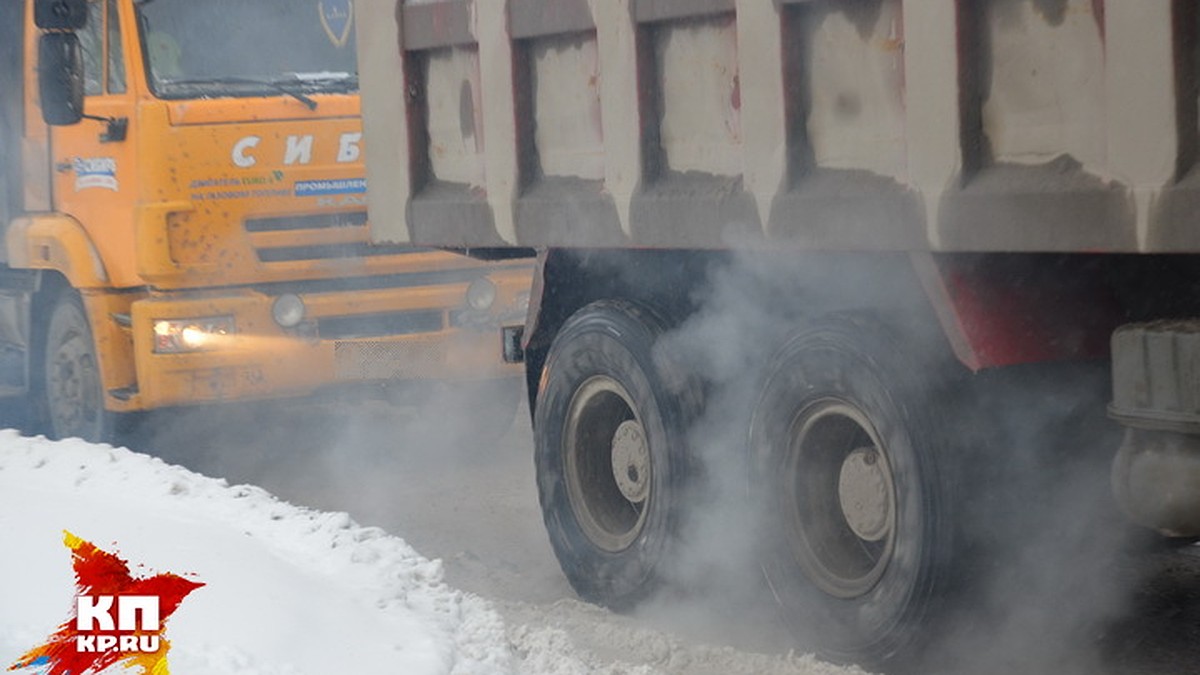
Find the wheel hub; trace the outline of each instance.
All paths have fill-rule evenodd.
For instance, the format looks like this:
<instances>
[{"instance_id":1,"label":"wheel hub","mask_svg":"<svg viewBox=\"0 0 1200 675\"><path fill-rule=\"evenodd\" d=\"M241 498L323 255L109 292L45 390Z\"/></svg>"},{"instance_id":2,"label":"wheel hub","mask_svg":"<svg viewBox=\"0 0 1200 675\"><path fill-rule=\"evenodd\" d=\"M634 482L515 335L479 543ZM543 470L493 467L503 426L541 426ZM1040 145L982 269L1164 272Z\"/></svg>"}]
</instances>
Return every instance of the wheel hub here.
<instances>
[{"instance_id":1,"label":"wheel hub","mask_svg":"<svg viewBox=\"0 0 1200 675\"><path fill-rule=\"evenodd\" d=\"M629 501L636 504L644 502L649 493L650 463L649 450L642 427L636 420L626 420L619 425L613 436L611 453L613 476L622 495Z\"/></svg>"},{"instance_id":2,"label":"wheel hub","mask_svg":"<svg viewBox=\"0 0 1200 675\"><path fill-rule=\"evenodd\" d=\"M878 451L872 446L856 448L843 461L839 478L839 500L843 515L852 531L862 540L874 542L882 540L888 534L891 503L886 474L879 460Z\"/></svg>"},{"instance_id":3,"label":"wheel hub","mask_svg":"<svg viewBox=\"0 0 1200 675\"><path fill-rule=\"evenodd\" d=\"M862 410L845 401L831 397L814 402L797 411L789 430L787 462L782 468L784 512L791 514L786 526L795 559L808 578L822 590L834 597L855 598L870 592L889 565L894 549L896 533L896 495L886 451L872 423Z\"/></svg>"},{"instance_id":4,"label":"wheel hub","mask_svg":"<svg viewBox=\"0 0 1200 675\"><path fill-rule=\"evenodd\" d=\"M652 499L651 486L652 464L649 439L634 410L632 398L623 385L608 376L596 375L581 383L568 405L564 439L564 467L568 497L583 534L598 548L612 552L623 551L637 539L645 522L649 504Z\"/></svg>"}]
</instances>

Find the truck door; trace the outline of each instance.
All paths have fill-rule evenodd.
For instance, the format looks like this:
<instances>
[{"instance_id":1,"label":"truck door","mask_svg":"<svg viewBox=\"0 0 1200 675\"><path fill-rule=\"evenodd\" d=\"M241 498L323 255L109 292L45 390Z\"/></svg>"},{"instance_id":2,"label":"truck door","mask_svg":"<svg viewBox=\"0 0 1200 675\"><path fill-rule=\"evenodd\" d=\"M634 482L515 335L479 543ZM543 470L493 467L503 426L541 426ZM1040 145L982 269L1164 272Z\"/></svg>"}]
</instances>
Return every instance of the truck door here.
<instances>
[{"instance_id":1,"label":"truck door","mask_svg":"<svg viewBox=\"0 0 1200 675\"><path fill-rule=\"evenodd\" d=\"M78 33L84 51L85 71L85 119L76 125L51 127L55 209L77 218L87 230L112 276L112 265L125 261L132 270L133 252L132 209L136 193L136 175L133 128L134 122L134 99L127 77L126 48L120 4L126 0L90 0L87 26Z\"/></svg>"}]
</instances>

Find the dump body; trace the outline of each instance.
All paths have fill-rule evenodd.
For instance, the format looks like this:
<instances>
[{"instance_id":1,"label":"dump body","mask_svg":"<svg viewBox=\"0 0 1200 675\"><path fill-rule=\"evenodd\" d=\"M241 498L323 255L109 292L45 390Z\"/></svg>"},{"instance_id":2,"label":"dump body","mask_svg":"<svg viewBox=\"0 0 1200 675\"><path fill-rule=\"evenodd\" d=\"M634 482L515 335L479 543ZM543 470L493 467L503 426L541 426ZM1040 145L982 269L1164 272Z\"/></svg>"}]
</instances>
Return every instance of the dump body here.
<instances>
[{"instance_id":1,"label":"dump body","mask_svg":"<svg viewBox=\"0 0 1200 675\"><path fill-rule=\"evenodd\" d=\"M88 0L85 24L67 29L34 25L38 0L6 4L0 38L7 59L0 67L0 152L4 191L0 204L5 282L0 294L6 393L53 391L53 354L42 353L52 314L62 298L77 296L92 346L85 371L99 382L97 414L210 402L306 395L328 387L447 379L482 382L518 373L500 360L494 348L499 323L521 321L530 275L529 265L488 265L424 247L373 245L367 214L352 7L346 2L320 2L277 18L260 5ZM65 34L81 46L84 119L72 125L45 123L39 90L54 73L46 65L39 81L39 48ZM469 305L466 290L475 287L489 302Z\"/></svg>"},{"instance_id":2,"label":"dump body","mask_svg":"<svg viewBox=\"0 0 1200 675\"><path fill-rule=\"evenodd\" d=\"M1170 0L1140 2L880 1L853 4L751 0L563 2L452 0L400 3L360 1L361 57L369 135L387 140L367 148L370 174L388 177L388 195L373 202L378 239L446 245L590 246L724 248L735 238L812 249L959 251L1147 252L1195 250L1197 125L1195 7Z\"/></svg>"}]
</instances>

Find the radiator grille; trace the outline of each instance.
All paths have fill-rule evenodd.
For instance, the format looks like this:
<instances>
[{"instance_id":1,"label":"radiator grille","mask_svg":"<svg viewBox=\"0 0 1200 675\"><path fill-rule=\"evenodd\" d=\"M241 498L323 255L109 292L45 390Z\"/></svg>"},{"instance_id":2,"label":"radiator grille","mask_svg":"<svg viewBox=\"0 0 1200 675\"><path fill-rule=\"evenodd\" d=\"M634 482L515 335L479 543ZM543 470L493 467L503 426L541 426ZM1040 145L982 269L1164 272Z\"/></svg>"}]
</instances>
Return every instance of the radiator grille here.
<instances>
[{"instance_id":1,"label":"radiator grille","mask_svg":"<svg viewBox=\"0 0 1200 675\"><path fill-rule=\"evenodd\" d=\"M249 219L243 223L257 257L262 263L282 263L300 261L350 259L403 254L420 250L408 245L376 245L371 242L366 212L359 211L300 216Z\"/></svg>"},{"instance_id":2,"label":"radiator grille","mask_svg":"<svg viewBox=\"0 0 1200 675\"><path fill-rule=\"evenodd\" d=\"M307 260L340 259L402 254L418 251L414 247L403 245L391 245L373 244L369 242L354 242L342 244L280 247L276 248L256 247L256 254L261 262L281 262Z\"/></svg>"},{"instance_id":3,"label":"radiator grille","mask_svg":"<svg viewBox=\"0 0 1200 675\"><path fill-rule=\"evenodd\" d=\"M381 314L359 315L319 318L317 322L319 336L323 339L339 339L368 338L392 335L406 335L439 332L445 327L445 319L444 312L440 310L422 310Z\"/></svg>"},{"instance_id":4,"label":"radiator grille","mask_svg":"<svg viewBox=\"0 0 1200 675\"><path fill-rule=\"evenodd\" d=\"M430 375L442 371L447 357L447 350L445 342L393 342L371 341L339 341L334 344L335 373L340 380L377 380L426 375Z\"/></svg>"},{"instance_id":5,"label":"radiator grille","mask_svg":"<svg viewBox=\"0 0 1200 675\"><path fill-rule=\"evenodd\" d=\"M367 212L344 212L337 213L303 216L292 216L276 218L258 218L245 221L245 229L250 233L307 230L322 230L345 227L364 227L367 222Z\"/></svg>"}]
</instances>

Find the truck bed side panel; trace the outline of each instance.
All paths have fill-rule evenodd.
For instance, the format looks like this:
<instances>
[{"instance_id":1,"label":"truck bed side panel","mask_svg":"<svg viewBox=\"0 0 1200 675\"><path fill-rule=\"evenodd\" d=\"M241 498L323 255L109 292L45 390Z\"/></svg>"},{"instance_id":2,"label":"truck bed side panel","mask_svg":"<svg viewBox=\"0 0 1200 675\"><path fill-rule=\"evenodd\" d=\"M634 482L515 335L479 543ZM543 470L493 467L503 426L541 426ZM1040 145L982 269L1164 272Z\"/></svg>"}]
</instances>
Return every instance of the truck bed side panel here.
<instances>
[{"instance_id":1,"label":"truck bed side panel","mask_svg":"<svg viewBox=\"0 0 1200 675\"><path fill-rule=\"evenodd\" d=\"M870 0L866 2L726 0L675 2L643 0L360 0L361 66L369 137L375 139L367 160L373 191L372 221L389 223L380 238L432 245L721 248L764 241L812 250L1179 252L1200 249L1198 153L1196 6L1179 0L1038 2L1034 0Z\"/></svg>"}]
</instances>

